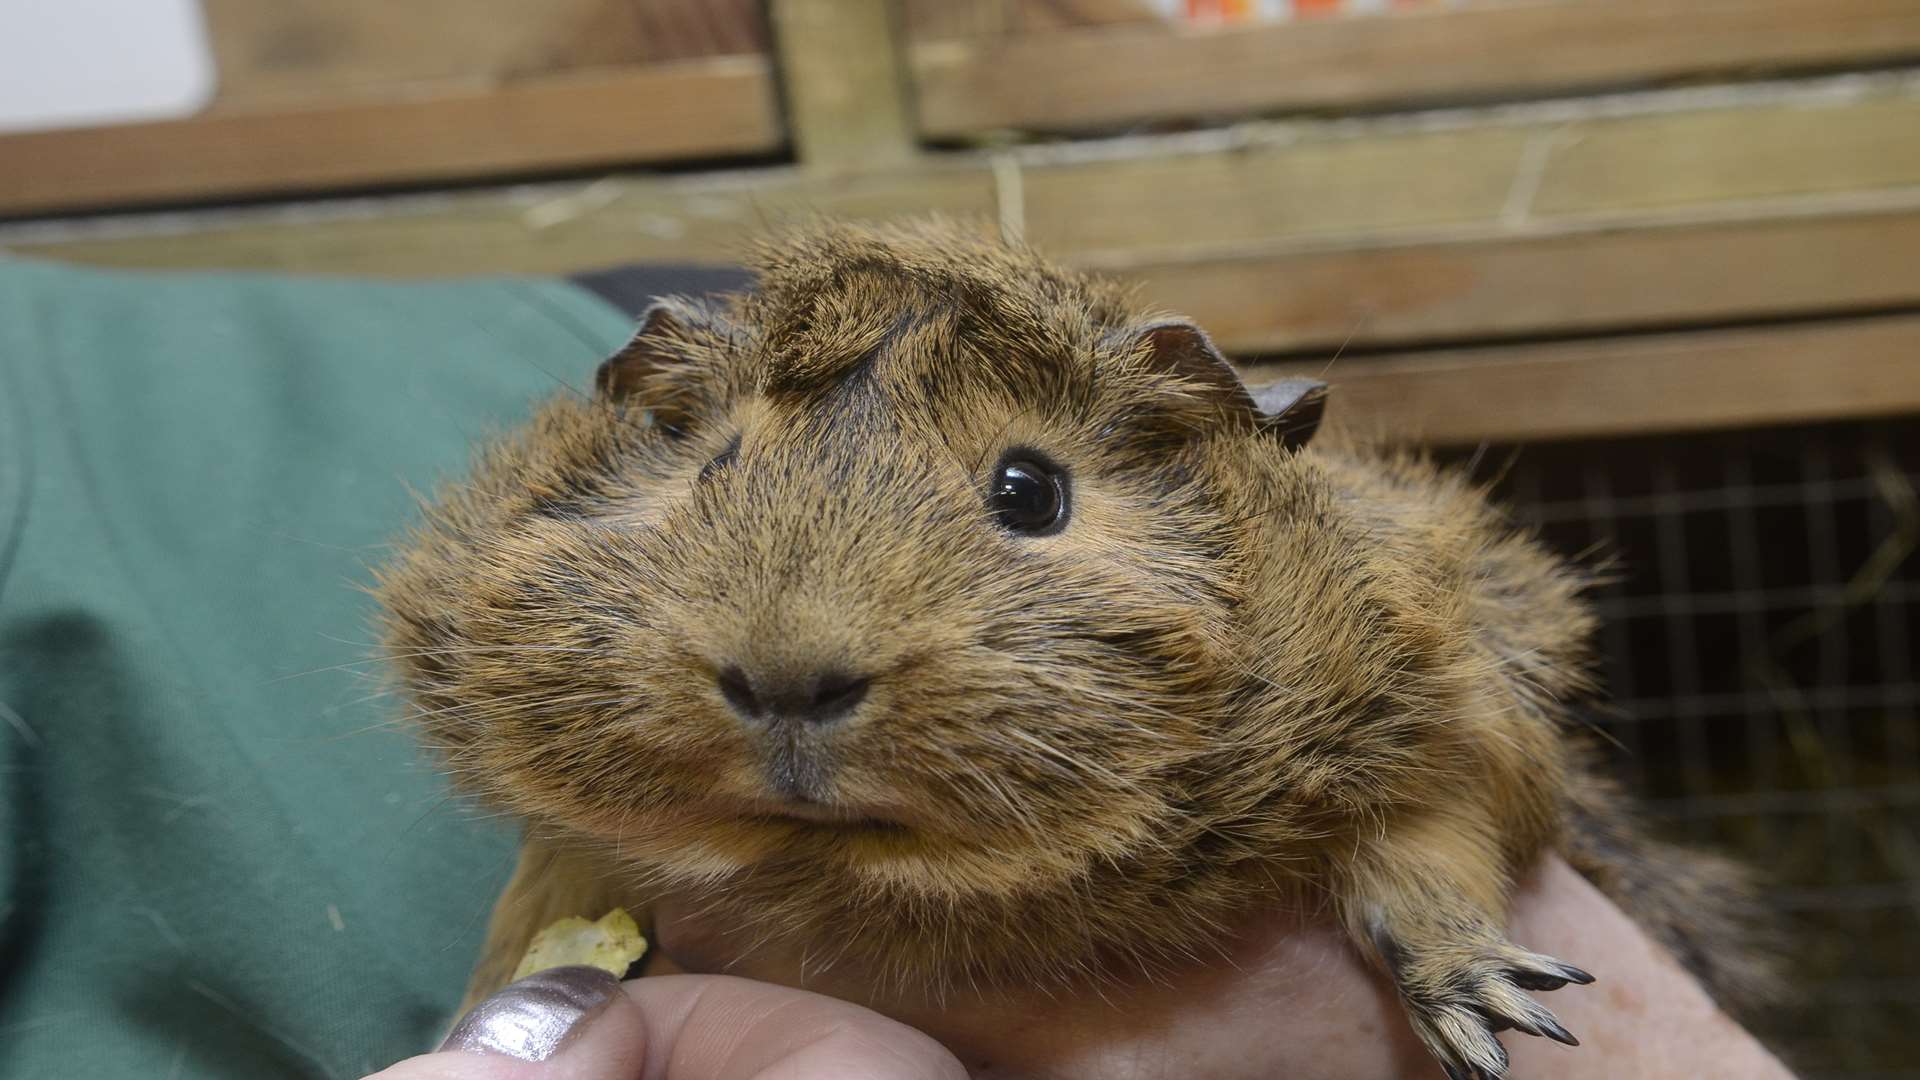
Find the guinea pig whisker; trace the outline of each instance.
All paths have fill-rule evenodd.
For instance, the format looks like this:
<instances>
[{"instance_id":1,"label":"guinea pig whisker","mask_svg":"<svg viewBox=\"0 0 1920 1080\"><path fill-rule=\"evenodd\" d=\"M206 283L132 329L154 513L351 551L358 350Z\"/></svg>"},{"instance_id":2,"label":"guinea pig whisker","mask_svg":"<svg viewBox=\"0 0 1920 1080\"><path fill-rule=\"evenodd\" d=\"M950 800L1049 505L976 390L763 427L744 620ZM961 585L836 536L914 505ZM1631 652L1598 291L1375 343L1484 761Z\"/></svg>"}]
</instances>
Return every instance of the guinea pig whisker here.
<instances>
[{"instance_id":1,"label":"guinea pig whisker","mask_svg":"<svg viewBox=\"0 0 1920 1080\"><path fill-rule=\"evenodd\" d=\"M359 738L383 731L405 730L408 726L404 717L394 716L354 729L342 732L336 732L313 741L320 743L339 743L350 739Z\"/></svg>"},{"instance_id":2,"label":"guinea pig whisker","mask_svg":"<svg viewBox=\"0 0 1920 1080\"><path fill-rule=\"evenodd\" d=\"M595 654L603 651L582 647L521 645L507 646L473 646L451 647L392 652L281 675L268 680L268 684L329 672L387 663L393 660L472 653L525 652L561 652Z\"/></svg>"},{"instance_id":3,"label":"guinea pig whisker","mask_svg":"<svg viewBox=\"0 0 1920 1080\"><path fill-rule=\"evenodd\" d=\"M1038 750L1046 757L1065 767L1068 772L1093 776L1123 790L1138 790L1138 784L1124 778L1104 767L1082 758L1077 758L1040 738L1016 727L1009 727L1002 733Z\"/></svg>"},{"instance_id":4,"label":"guinea pig whisker","mask_svg":"<svg viewBox=\"0 0 1920 1080\"><path fill-rule=\"evenodd\" d=\"M564 653L597 655L603 653L603 649L575 646L515 644L511 645L472 646L447 646L416 650L411 652L390 652L371 659L380 661L424 656L478 654Z\"/></svg>"},{"instance_id":5,"label":"guinea pig whisker","mask_svg":"<svg viewBox=\"0 0 1920 1080\"><path fill-rule=\"evenodd\" d=\"M540 696L547 692L543 690L534 690L517 694L492 697L479 701L458 703L451 705L429 708L413 704L411 715L417 718L430 718L444 716L459 716L470 715L479 711L491 709L506 703L521 701Z\"/></svg>"},{"instance_id":6,"label":"guinea pig whisker","mask_svg":"<svg viewBox=\"0 0 1920 1080\"><path fill-rule=\"evenodd\" d=\"M542 698L540 690L524 694L511 695L432 709L415 708L410 718L416 720L443 718L473 721L483 721L509 715L549 715L561 709L578 710L624 703L624 698L584 699L582 695L569 695ZM541 700L528 703L533 697Z\"/></svg>"},{"instance_id":7,"label":"guinea pig whisker","mask_svg":"<svg viewBox=\"0 0 1920 1080\"><path fill-rule=\"evenodd\" d=\"M265 682L270 685L291 680L329 672L348 670L385 662L385 657L371 657L362 659L314 668L273 677Z\"/></svg>"},{"instance_id":8,"label":"guinea pig whisker","mask_svg":"<svg viewBox=\"0 0 1920 1080\"><path fill-rule=\"evenodd\" d=\"M1039 823L1030 810L1023 807L1001 780L991 770L950 755L945 758L946 764L956 767L960 775L952 779L963 781L960 785L968 791L984 794L1022 827L1028 829L1036 828Z\"/></svg>"}]
</instances>

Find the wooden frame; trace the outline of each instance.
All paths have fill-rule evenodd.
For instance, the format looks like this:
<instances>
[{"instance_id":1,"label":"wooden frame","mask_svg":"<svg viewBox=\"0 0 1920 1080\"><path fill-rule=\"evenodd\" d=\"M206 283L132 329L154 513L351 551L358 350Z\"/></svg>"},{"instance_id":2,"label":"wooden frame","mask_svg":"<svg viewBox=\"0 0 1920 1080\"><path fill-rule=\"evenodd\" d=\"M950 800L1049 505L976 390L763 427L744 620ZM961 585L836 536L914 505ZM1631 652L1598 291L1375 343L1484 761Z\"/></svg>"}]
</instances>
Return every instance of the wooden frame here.
<instances>
[{"instance_id":1,"label":"wooden frame","mask_svg":"<svg viewBox=\"0 0 1920 1080\"><path fill-rule=\"evenodd\" d=\"M1076 130L1156 120L1569 93L1712 75L1854 66L1920 57L1920 7L1909 0L1522 0L1514 3L1367 18L1327 19L1224 29L1186 28L1144 23L1046 33L917 43L910 52L923 135L956 139L997 129Z\"/></svg>"},{"instance_id":2,"label":"wooden frame","mask_svg":"<svg viewBox=\"0 0 1920 1080\"><path fill-rule=\"evenodd\" d=\"M784 90L799 159L811 167L843 171L858 171L901 166L914 158L917 145L891 0L770 0L770 14L782 68Z\"/></svg>"},{"instance_id":3,"label":"wooden frame","mask_svg":"<svg viewBox=\"0 0 1920 1080\"><path fill-rule=\"evenodd\" d=\"M398 99L221 111L190 119L0 136L0 216L88 207L320 191L327 188L467 180L509 174L691 158L772 154L784 144L769 62L763 57L730 57L526 79L489 87L444 89Z\"/></svg>"},{"instance_id":4,"label":"wooden frame","mask_svg":"<svg viewBox=\"0 0 1920 1080\"><path fill-rule=\"evenodd\" d=\"M1350 416L1361 431L1429 445L1521 442L1920 413L1920 314L1778 326L1620 337L1578 342L1425 352L1328 364L1255 366L1246 373L1252 382L1306 373L1331 381L1334 422Z\"/></svg>"},{"instance_id":5,"label":"wooden frame","mask_svg":"<svg viewBox=\"0 0 1920 1080\"><path fill-rule=\"evenodd\" d=\"M1843 204L1806 203L1802 214L1733 220L1649 218L1613 226L1220 259L1138 264L1125 271L1153 301L1194 316L1228 349L1244 354L1335 349L1344 344L1365 346L1648 329L1839 312L1876 311L1920 304L1920 196L1888 209L1857 212ZM1912 377L1920 383L1920 355L1915 356Z\"/></svg>"}]
</instances>

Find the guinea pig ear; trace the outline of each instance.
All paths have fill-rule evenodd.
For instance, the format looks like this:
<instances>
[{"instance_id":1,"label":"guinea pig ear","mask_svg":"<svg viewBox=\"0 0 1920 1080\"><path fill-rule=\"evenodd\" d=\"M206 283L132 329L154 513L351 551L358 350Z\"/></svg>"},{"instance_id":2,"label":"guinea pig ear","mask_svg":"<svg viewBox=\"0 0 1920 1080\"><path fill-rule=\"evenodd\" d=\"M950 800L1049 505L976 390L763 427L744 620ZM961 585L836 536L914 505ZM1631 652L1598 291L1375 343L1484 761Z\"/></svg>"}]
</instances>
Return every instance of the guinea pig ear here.
<instances>
[{"instance_id":1,"label":"guinea pig ear","mask_svg":"<svg viewBox=\"0 0 1920 1080\"><path fill-rule=\"evenodd\" d=\"M1249 391L1225 357L1197 325L1182 319L1169 319L1127 331L1132 348L1147 347L1157 362L1169 370L1220 390L1231 404L1250 413L1259 429L1275 436L1288 448L1304 447L1318 428L1328 392L1325 383L1304 379L1284 380Z\"/></svg>"},{"instance_id":2,"label":"guinea pig ear","mask_svg":"<svg viewBox=\"0 0 1920 1080\"><path fill-rule=\"evenodd\" d=\"M1279 439L1285 446L1296 449L1306 445L1317 431L1323 418L1328 394L1328 385L1318 380L1292 377L1257 387L1251 391L1261 428Z\"/></svg>"},{"instance_id":3,"label":"guinea pig ear","mask_svg":"<svg viewBox=\"0 0 1920 1080\"><path fill-rule=\"evenodd\" d=\"M649 376L666 367L684 363L684 357L673 345L688 339L690 328L700 322L700 317L680 302L667 299L655 300L641 315L637 331L624 346L601 364L595 376L595 389L600 396L612 401L621 401L639 392Z\"/></svg>"},{"instance_id":4,"label":"guinea pig ear","mask_svg":"<svg viewBox=\"0 0 1920 1080\"><path fill-rule=\"evenodd\" d=\"M1120 331L1122 349L1146 349L1159 367L1218 390L1237 409L1254 410L1255 404L1229 363L1201 328L1190 322L1179 319L1170 319Z\"/></svg>"}]
</instances>

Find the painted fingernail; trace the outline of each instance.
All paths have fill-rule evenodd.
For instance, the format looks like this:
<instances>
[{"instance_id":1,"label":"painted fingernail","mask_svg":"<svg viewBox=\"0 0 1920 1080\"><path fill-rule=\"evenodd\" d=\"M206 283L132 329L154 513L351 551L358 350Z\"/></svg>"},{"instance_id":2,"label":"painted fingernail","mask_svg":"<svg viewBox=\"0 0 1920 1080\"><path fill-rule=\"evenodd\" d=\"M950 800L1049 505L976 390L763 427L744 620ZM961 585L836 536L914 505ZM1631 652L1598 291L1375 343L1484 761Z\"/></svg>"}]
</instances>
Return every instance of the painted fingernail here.
<instances>
[{"instance_id":1,"label":"painted fingernail","mask_svg":"<svg viewBox=\"0 0 1920 1080\"><path fill-rule=\"evenodd\" d=\"M500 1054L532 1063L552 1057L585 1023L605 1009L619 991L619 979L605 971L584 965L549 969L516 981L477 1004L457 1023L438 1049Z\"/></svg>"}]
</instances>

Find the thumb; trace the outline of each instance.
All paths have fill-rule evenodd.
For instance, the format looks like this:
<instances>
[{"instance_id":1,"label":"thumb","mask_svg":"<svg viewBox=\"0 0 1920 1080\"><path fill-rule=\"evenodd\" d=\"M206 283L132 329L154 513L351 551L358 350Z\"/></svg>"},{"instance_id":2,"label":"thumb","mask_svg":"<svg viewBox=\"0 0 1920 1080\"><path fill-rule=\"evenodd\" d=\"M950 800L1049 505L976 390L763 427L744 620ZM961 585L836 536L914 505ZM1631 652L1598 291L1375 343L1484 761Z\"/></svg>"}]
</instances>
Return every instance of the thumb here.
<instances>
[{"instance_id":1,"label":"thumb","mask_svg":"<svg viewBox=\"0 0 1920 1080\"><path fill-rule=\"evenodd\" d=\"M680 975L646 978L623 984L595 968L562 968L529 976L481 1002L458 1023L439 1052L402 1061L368 1080L750 1080L778 1075L785 1080L964 1080L966 1073L955 1058L929 1036L859 1006L807 992L732 977Z\"/></svg>"}]
</instances>

